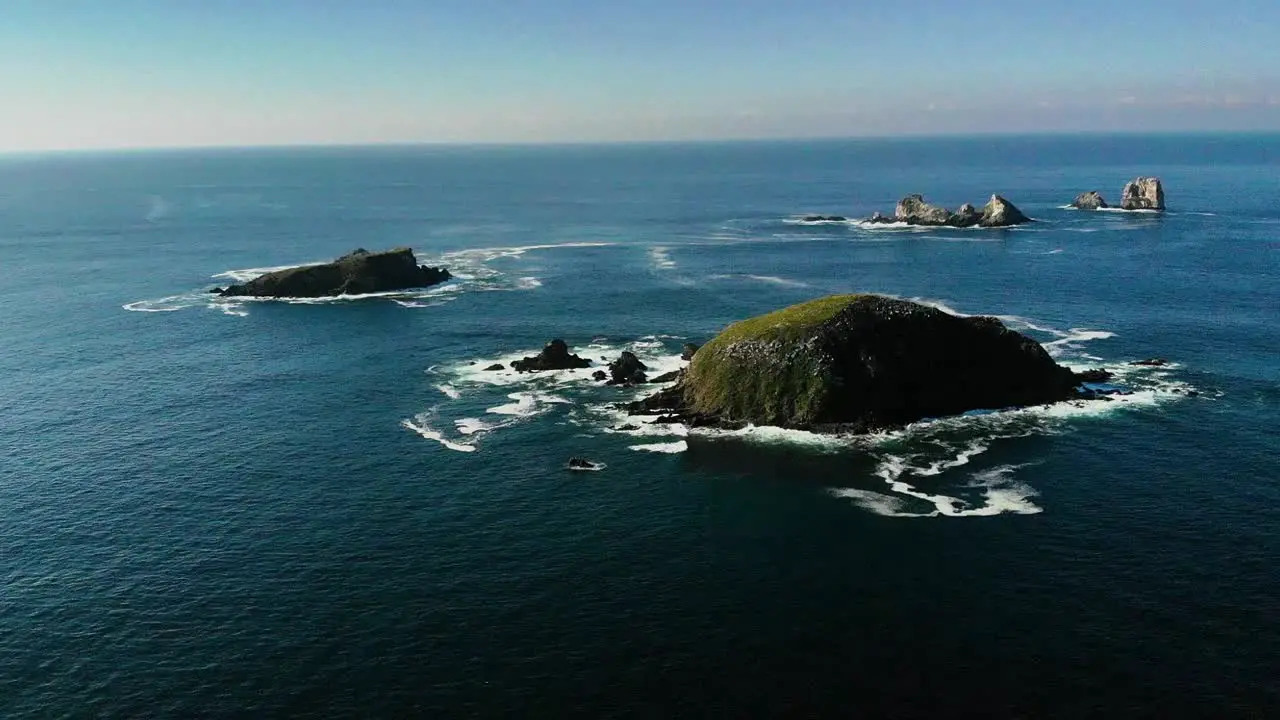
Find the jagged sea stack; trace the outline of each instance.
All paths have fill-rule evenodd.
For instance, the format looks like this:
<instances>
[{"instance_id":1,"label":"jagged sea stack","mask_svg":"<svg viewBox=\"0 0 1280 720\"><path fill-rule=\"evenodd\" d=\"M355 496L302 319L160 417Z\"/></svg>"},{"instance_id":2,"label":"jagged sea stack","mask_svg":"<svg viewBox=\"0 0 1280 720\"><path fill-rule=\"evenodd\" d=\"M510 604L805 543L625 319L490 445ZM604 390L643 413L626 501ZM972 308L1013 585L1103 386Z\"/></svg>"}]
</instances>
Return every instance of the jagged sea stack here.
<instances>
[{"instance_id":1,"label":"jagged sea stack","mask_svg":"<svg viewBox=\"0 0 1280 720\"><path fill-rule=\"evenodd\" d=\"M1121 204L1121 208L1125 210L1152 210L1161 211L1165 210L1165 198L1163 188L1159 178L1151 177L1141 177L1128 182L1123 188Z\"/></svg>"},{"instance_id":2,"label":"jagged sea stack","mask_svg":"<svg viewBox=\"0 0 1280 720\"><path fill-rule=\"evenodd\" d=\"M359 249L330 263L291 268L268 273L242 284L229 286L219 293L224 296L287 297L323 297L366 294L427 287L447 281L452 277L446 268L419 266L411 248L399 248L389 251L375 252Z\"/></svg>"},{"instance_id":3,"label":"jagged sea stack","mask_svg":"<svg viewBox=\"0 0 1280 720\"><path fill-rule=\"evenodd\" d=\"M1095 210L1109 207L1102 195L1097 191L1091 191L1080 194L1071 204L1072 207L1082 210Z\"/></svg>"},{"instance_id":4,"label":"jagged sea stack","mask_svg":"<svg viewBox=\"0 0 1280 720\"><path fill-rule=\"evenodd\" d=\"M945 208L933 205L925 201L921 194L913 194L905 197L897 203L894 216L895 220L913 225L932 226L940 226L947 225L951 217L951 213Z\"/></svg>"},{"instance_id":5,"label":"jagged sea stack","mask_svg":"<svg viewBox=\"0 0 1280 720\"><path fill-rule=\"evenodd\" d=\"M1054 402L1077 396L1079 381L1071 370L1058 365L1036 341L1008 329L997 318L956 316L930 306L877 295L841 295L818 299L734 324L700 349L678 385L629 406L636 413L670 412L689 424L734 427L749 423L816 430L866 432L899 426L925 418L954 415L977 409L998 409Z\"/></svg>"},{"instance_id":6,"label":"jagged sea stack","mask_svg":"<svg viewBox=\"0 0 1280 720\"><path fill-rule=\"evenodd\" d=\"M1025 215L1014 205L998 194L993 194L983 210L981 219L979 223L982 227L994 228L999 227L1006 227L1030 222L1030 218Z\"/></svg>"}]
</instances>

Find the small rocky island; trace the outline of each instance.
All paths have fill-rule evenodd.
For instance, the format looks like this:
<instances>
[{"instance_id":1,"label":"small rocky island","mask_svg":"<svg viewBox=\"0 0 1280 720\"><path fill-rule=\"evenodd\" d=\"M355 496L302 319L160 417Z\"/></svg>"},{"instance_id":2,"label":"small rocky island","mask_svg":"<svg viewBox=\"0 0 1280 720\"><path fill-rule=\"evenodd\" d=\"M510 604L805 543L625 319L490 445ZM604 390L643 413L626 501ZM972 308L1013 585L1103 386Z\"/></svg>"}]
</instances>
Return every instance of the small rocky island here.
<instances>
[{"instance_id":1,"label":"small rocky island","mask_svg":"<svg viewBox=\"0 0 1280 720\"><path fill-rule=\"evenodd\" d=\"M429 287L450 280L452 276L447 269L419 265L411 249L401 248L379 252L370 252L361 248L330 263L297 267L267 273L245 283L222 288L216 288L212 291L223 296L282 297L329 297L343 295L354 295Z\"/></svg>"},{"instance_id":2,"label":"small rocky island","mask_svg":"<svg viewBox=\"0 0 1280 720\"><path fill-rule=\"evenodd\" d=\"M874 214L867 222L878 224L903 223L919 226L967 228L971 227L1002 228L1032 221L1009 201L997 194L993 195L983 209L979 210L971 204L966 203L954 212L926 202L921 194L912 194L899 201L891 218L879 213Z\"/></svg>"},{"instance_id":3,"label":"small rocky island","mask_svg":"<svg viewBox=\"0 0 1280 720\"><path fill-rule=\"evenodd\" d=\"M1120 209L1127 210L1144 210L1165 211L1164 191L1160 179L1155 177L1139 177L1127 182L1122 191ZM1071 204L1071 207L1082 210L1106 209L1111 207L1097 190L1080 194Z\"/></svg>"},{"instance_id":4,"label":"small rocky island","mask_svg":"<svg viewBox=\"0 0 1280 720\"><path fill-rule=\"evenodd\" d=\"M1084 378L1057 364L1037 341L1005 327L996 317L959 317L927 305L876 295L838 295L815 300L733 324L699 350L676 385L627 406L632 414L659 414L695 426L735 428L750 424L823 431L863 433L902 426L917 420L961 414L968 411L1040 405L1090 395L1079 388Z\"/></svg>"}]
</instances>

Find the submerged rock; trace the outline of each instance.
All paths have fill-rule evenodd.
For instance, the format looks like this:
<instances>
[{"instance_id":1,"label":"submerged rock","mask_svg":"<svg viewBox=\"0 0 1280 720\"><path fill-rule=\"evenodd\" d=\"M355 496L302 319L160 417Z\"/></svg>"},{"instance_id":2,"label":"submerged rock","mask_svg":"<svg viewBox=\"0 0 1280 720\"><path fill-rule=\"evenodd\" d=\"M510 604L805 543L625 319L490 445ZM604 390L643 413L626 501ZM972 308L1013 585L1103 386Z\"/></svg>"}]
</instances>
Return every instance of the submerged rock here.
<instances>
[{"instance_id":1,"label":"submerged rock","mask_svg":"<svg viewBox=\"0 0 1280 720\"><path fill-rule=\"evenodd\" d=\"M567 467L572 470L598 470L604 466L600 464L582 457L571 457L568 462Z\"/></svg>"},{"instance_id":2,"label":"submerged rock","mask_svg":"<svg viewBox=\"0 0 1280 720\"><path fill-rule=\"evenodd\" d=\"M1080 194L1071 204L1072 207L1083 210L1093 210L1110 207L1098 191L1090 191Z\"/></svg>"},{"instance_id":3,"label":"submerged rock","mask_svg":"<svg viewBox=\"0 0 1280 720\"><path fill-rule=\"evenodd\" d=\"M538 355L523 358L512 363L512 368L520 372L534 372L556 370L585 368L591 366L591 361L570 353L567 344L561 339L552 339Z\"/></svg>"},{"instance_id":4,"label":"submerged rock","mask_svg":"<svg viewBox=\"0 0 1280 720\"><path fill-rule=\"evenodd\" d=\"M979 224L984 227L1006 227L1030 222L1030 218L1021 212L1017 207L998 194L993 194L983 210L981 219Z\"/></svg>"},{"instance_id":5,"label":"submerged rock","mask_svg":"<svg viewBox=\"0 0 1280 720\"><path fill-rule=\"evenodd\" d=\"M1057 365L1039 344L990 317L959 317L930 306L876 295L842 295L818 299L731 325L699 351L683 378L674 386L628 406L631 413L673 414L689 424L737 427L747 423L806 429L863 432L900 426L924 418L948 416L979 409L994 409L1051 403L1078 396L1079 379L1068 369Z\"/></svg>"},{"instance_id":6,"label":"submerged rock","mask_svg":"<svg viewBox=\"0 0 1280 720\"><path fill-rule=\"evenodd\" d=\"M1133 366L1162 367L1169 364L1168 360L1161 358L1152 358L1138 361L1134 361L1128 364Z\"/></svg>"},{"instance_id":7,"label":"submerged rock","mask_svg":"<svg viewBox=\"0 0 1280 720\"><path fill-rule=\"evenodd\" d=\"M873 224L891 224L899 222L896 218L887 216L882 213L877 211L869 218L865 222Z\"/></svg>"},{"instance_id":8,"label":"submerged rock","mask_svg":"<svg viewBox=\"0 0 1280 720\"><path fill-rule=\"evenodd\" d=\"M342 295L355 295L427 287L447 281L452 277L446 268L419 266L411 249L403 248L380 252L370 252L361 248L330 263L291 268L267 273L246 283L228 286L219 293L224 296L286 297L328 297Z\"/></svg>"},{"instance_id":9,"label":"submerged rock","mask_svg":"<svg viewBox=\"0 0 1280 720\"><path fill-rule=\"evenodd\" d=\"M504 365L497 363L484 368L484 371L488 372L492 372L501 371L506 369Z\"/></svg>"},{"instance_id":10,"label":"submerged rock","mask_svg":"<svg viewBox=\"0 0 1280 720\"><path fill-rule=\"evenodd\" d=\"M843 222L847 221L847 217L832 215L807 215L802 217L802 222Z\"/></svg>"},{"instance_id":11,"label":"submerged rock","mask_svg":"<svg viewBox=\"0 0 1280 720\"><path fill-rule=\"evenodd\" d=\"M948 224L952 214L944 208L930 204L919 194L912 194L899 201L895 209L894 219L898 222L903 222L914 225L933 226L940 226Z\"/></svg>"},{"instance_id":12,"label":"submerged rock","mask_svg":"<svg viewBox=\"0 0 1280 720\"><path fill-rule=\"evenodd\" d=\"M592 374L592 379L599 382L608 380L609 376L605 371L599 370Z\"/></svg>"},{"instance_id":13,"label":"submerged rock","mask_svg":"<svg viewBox=\"0 0 1280 720\"><path fill-rule=\"evenodd\" d=\"M1075 373L1076 379L1082 383L1105 383L1110 381L1113 377L1112 373L1104 369L1089 369L1091 370L1080 371Z\"/></svg>"},{"instance_id":14,"label":"submerged rock","mask_svg":"<svg viewBox=\"0 0 1280 720\"><path fill-rule=\"evenodd\" d=\"M1121 203L1121 208L1125 210L1152 210L1163 211L1165 207L1165 200L1164 193L1160 179L1153 177L1141 177L1128 182L1123 189Z\"/></svg>"}]
</instances>

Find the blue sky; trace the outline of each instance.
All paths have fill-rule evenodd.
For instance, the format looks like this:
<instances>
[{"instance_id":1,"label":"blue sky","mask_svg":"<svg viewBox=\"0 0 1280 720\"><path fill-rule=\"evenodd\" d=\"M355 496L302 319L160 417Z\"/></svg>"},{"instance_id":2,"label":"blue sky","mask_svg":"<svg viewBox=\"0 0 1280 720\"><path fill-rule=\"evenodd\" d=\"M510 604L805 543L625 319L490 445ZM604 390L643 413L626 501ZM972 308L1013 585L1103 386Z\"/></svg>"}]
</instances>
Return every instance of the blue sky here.
<instances>
[{"instance_id":1,"label":"blue sky","mask_svg":"<svg viewBox=\"0 0 1280 720\"><path fill-rule=\"evenodd\" d=\"M1273 0L1076 0L1051 5L1030 0L915 0L909 3L803 0L6 0L0 8L0 150L119 147L392 142L542 142L1111 130L1280 130L1280 3Z\"/></svg>"}]
</instances>

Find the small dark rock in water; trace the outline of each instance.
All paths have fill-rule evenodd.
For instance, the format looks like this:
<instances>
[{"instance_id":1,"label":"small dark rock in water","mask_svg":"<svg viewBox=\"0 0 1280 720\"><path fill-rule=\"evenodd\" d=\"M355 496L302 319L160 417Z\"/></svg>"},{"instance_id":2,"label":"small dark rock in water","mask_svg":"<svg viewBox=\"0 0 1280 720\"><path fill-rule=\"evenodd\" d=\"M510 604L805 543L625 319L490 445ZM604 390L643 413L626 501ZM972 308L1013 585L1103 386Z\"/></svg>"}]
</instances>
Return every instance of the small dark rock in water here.
<instances>
[{"instance_id":1,"label":"small dark rock in water","mask_svg":"<svg viewBox=\"0 0 1280 720\"><path fill-rule=\"evenodd\" d=\"M1102 208L1108 208L1109 206L1098 191L1090 191L1080 194L1071 204L1072 207L1083 210L1094 210Z\"/></svg>"},{"instance_id":2,"label":"small dark rock in water","mask_svg":"<svg viewBox=\"0 0 1280 720\"><path fill-rule=\"evenodd\" d=\"M599 464L581 457L571 457L568 462L568 468L576 470L594 470L599 468Z\"/></svg>"},{"instance_id":3,"label":"small dark rock in water","mask_svg":"<svg viewBox=\"0 0 1280 720\"><path fill-rule=\"evenodd\" d=\"M1122 193L1121 208L1125 210L1154 210L1161 211L1165 210L1165 197L1160 179L1152 177L1141 177L1128 182L1124 187Z\"/></svg>"},{"instance_id":4,"label":"small dark rock in water","mask_svg":"<svg viewBox=\"0 0 1280 720\"><path fill-rule=\"evenodd\" d=\"M682 348L682 352L681 359L685 361L691 361L699 349L699 345L692 343L685 343Z\"/></svg>"},{"instance_id":5,"label":"small dark rock in water","mask_svg":"<svg viewBox=\"0 0 1280 720\"><path fill-rule=\"evenodd\" d=\"M807 222L843 222L847 221L847 218L840 216L810 215L802 217L802 221Z\"/></svg>"},{"instance_id":6,"label":"small dark rock in water","mask_svg":"<svg viewBox=\"0 0 1280 720\"><path fill-rule=\"evenodd\" d=\"M556 370L586 368L590 366L590 361L570 353L567 345L562 339L552 339L538 355L523 358L512 363L512 367L519 372L532 372Z\"/></svg>"},{"instance_id":7,"label":"small dark rock in water","mask_svg":"<svg viewBox=\"0 0 1280 720\"><path fill-rule=\"evenodd\" d=\"M372 253L361 248L330 263L297 267L267 273L246 283L228 286L219 293L224 296L285 297L328 297L342 295L357 295L432 286L453 278L447 269L419 265L412 251L408 248Z\"/></svg>"},{"instance_id":8,"label":"small dark rock in water","mask_svg":"<svg viewBox=\"0 0 1280 720\"><path fill-rule=\"evenodd\" d=\"M484 371L491 372L501 371L506 369L505 366L500 363L494 364L484 368Z\"/></svg>"},{"instance_id":9,"label":"small dark rock in water","mask_svg":"<svg viewBox=\"0 0 1280 720\"><path fill-rule=\"evenodd\" d=\"M681 375L681 371L672 371L649 380L649 382L654 384L672 382L678 380Z\"/></svg>"},{"instance_id":10,"label":"small dark rock in water","mask_svg":"<svg viewBox=\"0 0 1280 720\"><path fill-rule=\"evenodd\" d=\"M1135 366L1160 367L1168 365L1168 360L1161 358L1151 358L1149 359L1131 362L1130 365Z\"/></svg>"},{"instance_id":11,"label":"small dark rock in water","mask_svg":"<svg viewBox=\"0 0 1280 720\"><path fill-rule=\"evenodd\" d=\"M208 291L212 294L222 294L226 291L221 287L215 287Z\"/></svg>"},{"instance_id":12,"label":"small dark rock in water","mask_svg":"<svg viewBox=\"0 0 1280 720\"><path fill-rule=\"evenodd\" d=\"M620 432L628 432L635 431L640 429L640 425L630 424L626 424L621 426L614 428L615 431Z\"/></svg>"},{"instance_id":13,"label":"small dark rock in water","mask_svg":"<svg viewBox=\"0 0 1280 720\"><path fill-rule=\"evenodd\" d=\"M677 415L664 415L654 420L654 424L680 424L686 421L685 419Z\"/></svg>"},{"instance_id":14,"label":"small dark rock in water","mask_svg":"<svg viewBox=\"0 0 1280 720\"><path fill-rule=\"evenodd\" d=\"M874 224L892 224L898 222L895 218L886 216L882 213L877 211L871 217L866 220L867 223Z\"/></svg>"},{"instance_id":15,"label":"small dark rock in water","mask_svg":"<svg viewBox=\"0 0 1280 720\"><path fill-rule=\"evenodd\" d=\"M623 351L618 360L610 363L609 368L610 375L609 384L613 385L628 384L637 384L646 382L647 377L644 371L647 370L647 366L633 353L629 351Z\"/></svg>"},{"instance_id":16,"label":"small dark rock in water","mask_svg":"<svg viewBox=\"0 0 1280 720\"><path fill-rule=\"evenodd\" d=\"M606 381L609 377L607 373L603 371L597 371L592 374L592 379L596 381Z\"/></svg>"},{"instance_id":17,"label":"small dark rock in water","mask_svg":"<svg viewBox=\"0 0 1280 720\"><path fill-rule=\"evenodd\" d=\"M1103 369L1092 369L1078 372L1075 373L1077 381L1088 383L1104 383L1109 381L1114 377L1112 373Z\"/></svg>"}]
</instances>

